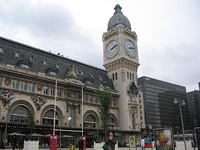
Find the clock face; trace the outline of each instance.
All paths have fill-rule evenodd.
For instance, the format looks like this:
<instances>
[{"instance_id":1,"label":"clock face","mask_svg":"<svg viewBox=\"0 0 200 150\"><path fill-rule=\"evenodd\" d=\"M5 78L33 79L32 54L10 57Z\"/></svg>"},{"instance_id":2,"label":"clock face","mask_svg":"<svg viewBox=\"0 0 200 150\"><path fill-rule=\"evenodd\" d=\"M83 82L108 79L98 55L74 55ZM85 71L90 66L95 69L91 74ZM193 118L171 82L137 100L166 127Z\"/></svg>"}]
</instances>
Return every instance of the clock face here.
<instances>
[{"instance_id":1,"label":"clock face","mask_svg":"<svg viewBox=\"0 0 200 150\"><path fill-rule=\"evenodd\" d=\"M129 56L134 57L136 54L136 48L133 42L132 42L128 40L125 42L125 47L126 51Z\"/></svg>"},{"instance_id":2,"label":"clock face","mask_svg":"<svg viewBox=\"0 0 200 150\"><path fill-rule=\"evenodd\" d=\"M119 49L118 42L116 41L112 41L107 45L106 50L106 56L112 58L110 57L114 57L117 53Z\"/></svg>"}]
</instances>

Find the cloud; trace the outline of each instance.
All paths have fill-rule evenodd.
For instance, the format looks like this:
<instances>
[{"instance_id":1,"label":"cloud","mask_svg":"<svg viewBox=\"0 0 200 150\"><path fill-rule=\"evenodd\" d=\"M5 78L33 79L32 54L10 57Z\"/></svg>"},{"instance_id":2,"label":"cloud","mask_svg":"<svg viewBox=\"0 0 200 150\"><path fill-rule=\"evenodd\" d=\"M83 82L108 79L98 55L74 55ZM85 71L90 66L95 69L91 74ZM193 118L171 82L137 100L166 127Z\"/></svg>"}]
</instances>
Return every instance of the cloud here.
<instances>
[{"instance_id":1,"label":"cloud","mask_svg":"<svg viewBox=\"0 0 200 150\"><path fill-rule=\"evenodd\" d=\"M188 1L186 0L179 1L169 0L164 1L156 0L137 0L133 1L123 0L109 1L105 0L99 1L90 0L86 1L42 0L7 0L6 2L0 0L0 14L0 35L11 39L49 51L50 50L55 53L61 53L65 56L94 66L101 67L103 63L102 59L103 55L101 35L106 31L106 26L109 19L113 14L113 8L116 3L121 4L123 13L129 18L133 30L135 30L138 36L138 44L140 61L139 76L147 76L186 86L189 90L193 90L197 85L200 80L199 62L200 58L200 45L199 41L200 37L200 32L199 28L200 24L199 16L200 12L199 7L199 1L195 0Z\"/></svg>"},{"instance_id":2,"label":"cloud","mask_svg":"<svg viewBox=\"0 0 200 150\"><path fill-rule=\"evenodd\" d=\"M23 0L13 1L12 2L8 0L8 3L5 3L5 5L0 5L0 16L1 20L0 25L1 36L5 35L5 37L22 42L26 44L38 47L42 49L56 53L61 53L65 56L76 60L95 65L100 66L100 59L97 54L93 52L97 47L96 43L89 34L80 27L77 24L73 18L72 14L66 8L61 5L54 3L49 3L43 2L37 3L32 3L32 1ZM92 58L97 57L98 62L87 58L90 58L90 54Z\"/></svg>"}]
</instances>

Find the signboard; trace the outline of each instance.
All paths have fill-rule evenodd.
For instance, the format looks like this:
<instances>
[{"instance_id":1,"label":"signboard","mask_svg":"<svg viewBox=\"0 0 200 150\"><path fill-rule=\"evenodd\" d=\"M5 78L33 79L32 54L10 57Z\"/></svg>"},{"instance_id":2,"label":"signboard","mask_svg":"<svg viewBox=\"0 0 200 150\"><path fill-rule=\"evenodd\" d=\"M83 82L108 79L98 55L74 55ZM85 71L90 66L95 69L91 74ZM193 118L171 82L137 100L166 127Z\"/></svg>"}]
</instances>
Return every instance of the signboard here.
<instances>
[{"instance_id":1,"label":"signboard","mask_svg":"<svg viewBox=\"0 0 200 150\"><path fill-rule=\"evenodd\" d=\"M173 140L172 135L173 137L172 130L169 128L162 128L164 129L159 129L155 130L156 144L157 150L173 150L174 146L173 148Z\"/></svg>"},{"instance_id":2,"label":"signboard","mask_svg":"<svg viewBox=\"0 0 200 150\"><path fill-rule=\"evenodd\" d=\"M134 136L129 136L129 147L131 148L135 148L136 146L136 137Z\"/></svg>"},{"instance_id":3,"label":"signboard","mask_svg":"<svg viewBox=\"0 0 200 150\"><path fill-rule=\"evenodd\" d=\"M152 148L152 139L149 137L148 137L144 139L144 148Z\"/></svg>"}]
</instances>

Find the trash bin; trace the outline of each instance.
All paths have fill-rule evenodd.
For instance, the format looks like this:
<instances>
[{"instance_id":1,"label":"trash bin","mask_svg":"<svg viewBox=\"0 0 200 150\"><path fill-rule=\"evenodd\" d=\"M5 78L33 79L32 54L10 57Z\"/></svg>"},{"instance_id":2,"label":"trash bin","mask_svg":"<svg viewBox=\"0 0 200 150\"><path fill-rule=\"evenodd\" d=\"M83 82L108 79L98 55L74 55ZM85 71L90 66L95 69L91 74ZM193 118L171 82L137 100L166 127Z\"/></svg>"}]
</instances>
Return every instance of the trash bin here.
<instances>
[{"instance_id":1,"label":"trash bin","mask_svg":"<svg viewBox=\"0 0 200 150\"><path fill-rule=\"evenodd\" d=\"M70 146L70 150L76 150L76 146L75 145L71 145L73 146Z\"/></svg>"}]
</instances>

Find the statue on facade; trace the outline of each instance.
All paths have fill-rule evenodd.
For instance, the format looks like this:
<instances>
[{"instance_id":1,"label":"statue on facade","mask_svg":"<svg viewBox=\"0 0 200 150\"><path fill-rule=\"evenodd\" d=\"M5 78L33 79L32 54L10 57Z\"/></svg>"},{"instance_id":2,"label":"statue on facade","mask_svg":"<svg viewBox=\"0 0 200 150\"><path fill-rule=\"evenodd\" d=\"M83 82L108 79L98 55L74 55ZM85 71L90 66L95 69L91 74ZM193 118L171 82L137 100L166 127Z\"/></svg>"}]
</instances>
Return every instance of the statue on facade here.
<instances>
[{"instance_id":1,"label":"statue on facade","mask_svg":"<svg viewBox=\"0 0 200 150\"><path fill-rule=\"evenodd\" d=\"M129 95L131 100L133 101L133 98L137 97L138 93L139 95L138 89L134 81L133 81L128 88L128 91L127 91Z\"/></svg>"},{"instance_id":2,"label":"statue on facade","mask_svg":"<svg viewBox=\"0 0 200 150\"><path fill-rule=\"evenodd\" d=\"M81 73L81 72L75 65L71 65L67 68L66 72L66 76L70 78L75 78L76 79L80 77Z\"/></svg>"},{"instance_id":3,"label":"statue on facade","mask_svg":"<svg viewBox=\"0 0 200 150\"><path fill-rule=\"evenodd\" d=\"M41 106L42 106L48 101L46 99L41 96L34 95L34 96L31 97L31 98L35 105L37 110L40 110Z\"/></svg>"},{"instance_id":4,"label":"statue on facade","mask_svg":"<svg viewBox=\"0 0 200 150\"><path fill-rule=\"evenodd\" d=\"M5 106L10 103L11 100L15 98L14 93L10 92L12 91L2 89L1 91L0 89L0 100L2 100L3 106Z\"/></svg>"}]
</instances>

